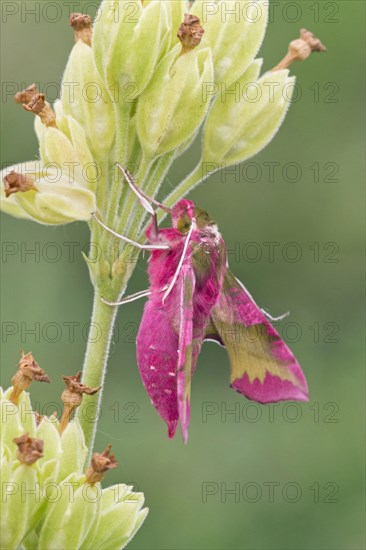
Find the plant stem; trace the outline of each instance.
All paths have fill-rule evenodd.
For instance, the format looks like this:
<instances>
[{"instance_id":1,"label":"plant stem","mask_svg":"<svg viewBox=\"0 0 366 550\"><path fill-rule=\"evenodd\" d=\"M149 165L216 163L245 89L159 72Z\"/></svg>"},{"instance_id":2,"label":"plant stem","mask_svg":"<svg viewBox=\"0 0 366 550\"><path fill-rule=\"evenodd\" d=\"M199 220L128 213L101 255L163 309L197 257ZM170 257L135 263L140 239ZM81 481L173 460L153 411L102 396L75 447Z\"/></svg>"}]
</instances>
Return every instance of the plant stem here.
<instances>
[{"instance_id":1,"label":"plant stem","mask_svg":"<svg viewBox=\"0 0 366 550\"><path fill-rule=\"evenodd\" d=\"M117 312L117 308L109 306L103 303L99 291L95 289L93 309L89 335L83 370L83 375L82 382L90 387L103 386L106 372L107 361L110 348L112 333ZM89 455L91 454L97 429L97 423L100 415L103 388L93 396L84 396L83 401L77 412L77 416L79 420L85 436L86 444L89 450Z\"/></svg>"}]
</instances>

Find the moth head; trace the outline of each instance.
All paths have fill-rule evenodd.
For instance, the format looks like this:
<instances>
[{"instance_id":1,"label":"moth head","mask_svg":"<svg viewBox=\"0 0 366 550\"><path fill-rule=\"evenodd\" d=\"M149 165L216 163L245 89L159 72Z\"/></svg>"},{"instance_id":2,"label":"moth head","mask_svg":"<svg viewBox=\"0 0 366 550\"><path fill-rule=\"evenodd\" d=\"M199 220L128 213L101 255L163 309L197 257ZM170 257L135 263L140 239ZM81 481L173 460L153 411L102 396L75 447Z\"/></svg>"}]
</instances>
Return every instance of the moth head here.
<instances>
[{"instance_id":1,"label":"moth head","mask_svg":"<svg viewBox=\"0 0 366 550\"><path fill-rule=\"evenodd\" d=\"M195 214L195 206L193 202L185 199L182 199L173 207L172 212L172 217L173 227L177 228L180 232L184 233L188 232L191 226L192 220Z\"/></svg>"}]
</instances>

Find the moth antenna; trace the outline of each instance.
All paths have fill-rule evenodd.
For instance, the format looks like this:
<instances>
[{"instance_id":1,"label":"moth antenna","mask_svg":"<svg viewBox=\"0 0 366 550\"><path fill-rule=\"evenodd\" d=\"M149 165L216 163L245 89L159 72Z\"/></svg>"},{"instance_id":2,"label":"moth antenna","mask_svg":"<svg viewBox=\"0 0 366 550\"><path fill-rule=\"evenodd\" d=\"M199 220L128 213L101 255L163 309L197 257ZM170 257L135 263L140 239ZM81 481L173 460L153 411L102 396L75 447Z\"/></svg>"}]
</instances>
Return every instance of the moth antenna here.
<instances>
[{"instance_id":1,"label":"moth antenna","mask_svg":"<svg viewBox=\"0 0 366 550\"><path fill-rule=\"evenodd\" d=\"M192 222L191 227L187 235L182 253L178 266L172 280L165 293L163 297L162 302L164 305L166 298L167 298L174 287L180 271L183 265L184 259L188 248L192 233L196 226L196 223L194 218L192 218Z\"/></svg>"},{"instance_id":2,"label":"moth antenna","mask_svg":"<svg viewBox=\"0 0 366 550\"><path fill-rule=\"evenodd\" d=\"M111 306L117 306L132 302L144 297L151 295L151 291L149 290L144 290L146 291L141 291L126 297L120 301L118 302L111 302L101 297L101 301L105 304Z\"/></svg>"},{"instance_id":3,"label":"moth antenna","mask_svg":"<svg viewBox=\"0 0 366 550\"><path fill-rule=\"evenodd\" d=\"M138 198L140 202L147 212L153 215L154 211L150 203L151 203L160 208L166 212L171 215L172 213L172 209L159 202L153 198L148 195L138 187L132 176L129 171L117 162L116 164L123 174L129 186Z\"/></svg>"},{"instance_id":4,"label":"moth antenna","mask_svg":"<svg viewBox=\"0 0 366 550\"><path fill-rule=\"evenodd\" d=\"M151 251L156 250L169 250L171 245L165 244L149 244L145 245L132 240L127 237L116 232L104 224L97 216L95 212L91 214L96 222L108 232L117 238L141 250L147 250Z\"/></svg>"},{"instance_id":5,"label":"moth antenna","mask_svg":"<svg viewBox=\"0 0 366 550\"><path fill-rule=\"evenodd\" d=\"M261 309L261 310L266 317L272 322L281 321L286 318L290 315L290 313L289 311L279 316L275 317L274 317L265 310L263 309Z\"/></svg>"}]
</instances>

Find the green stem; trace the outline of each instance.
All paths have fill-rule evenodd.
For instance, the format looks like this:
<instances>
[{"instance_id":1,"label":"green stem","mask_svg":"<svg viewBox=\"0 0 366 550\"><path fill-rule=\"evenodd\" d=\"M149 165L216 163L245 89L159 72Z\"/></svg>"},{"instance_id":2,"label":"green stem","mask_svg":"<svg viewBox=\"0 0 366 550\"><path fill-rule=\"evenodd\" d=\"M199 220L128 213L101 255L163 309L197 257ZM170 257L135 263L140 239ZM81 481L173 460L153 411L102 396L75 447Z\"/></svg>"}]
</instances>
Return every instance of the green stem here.
<instances>
[{"instance_id":1,"label":"green stem","mask_svg":"<svg viewBox=\"0 0 366 550\"><path fill-rule=\"evenodd\" d=\"M117 307L112 307L102 303L99 291L95 289L92 317L91 321L91 325L83 369L83 375L82 382L89 387L103 386L94 396L84 396L81 406L77 409L77 415L84 433L86 444L89 450L89 458L92 451L97 428L97 424L101 411L102 392L113 329L117 311Z\"/></svg>"},{"instance_id":2,"label":"green stem","mask_svg":"<svg viewBox=\"0 0 366 550\"><path fill-rule=\"evenodd\" d=\"M119 162L125 165L127 161L128 142L129 126L131 107L129 104L124 104L122 108L118 112L118 116L117 118L118 122L117 137L115 149L115 157L114 162ZM108 198L108 209L105 217L106 223L113 228L114 219L119 210L119 205L123 187L122 182L122 177L119 171L116 168L112 185L111 194Z\"/></svg>"},{"instance_id":3,"label":"green stem","mask_svg":"<svg viewBox=\"0 0 366 550\"><path fill-rule=\"evenodd\" d=\"M188 175L186 179L181 182L168 196L164 201L167 206L173 206L183 197L195 187L204 179L205 175L203 175L203 164L201 160L193 171Z\"/></svg>"}]
</instances>

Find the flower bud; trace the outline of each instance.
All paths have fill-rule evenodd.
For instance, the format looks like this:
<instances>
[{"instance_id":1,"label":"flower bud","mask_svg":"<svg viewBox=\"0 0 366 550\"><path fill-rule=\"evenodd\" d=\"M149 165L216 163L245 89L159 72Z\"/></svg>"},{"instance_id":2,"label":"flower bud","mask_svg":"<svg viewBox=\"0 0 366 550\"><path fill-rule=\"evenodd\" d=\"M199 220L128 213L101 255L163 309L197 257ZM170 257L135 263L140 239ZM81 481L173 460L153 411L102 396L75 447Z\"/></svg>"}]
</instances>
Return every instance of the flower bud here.
<instances>
[{"instance_id":1,"label":"flower bud","mask_svg":"<svg viewBox=\"0 0 366 550\"><path fill-rule=\"evenodd\" d=\"M206 31L201 43L212 48L216 82L228 86L240 77L254 58L262 44L268 19L268 0L225 0L225 2L219 2L203 0L196 0L192 6L191 13L199 17L202 25Z\"/></svg>"},{"instance_id":2,"label":"flower bud","mask_svg":"<svg viewBox=\"0 0 366 550\"><path fill-rule=\"evenodd\" d=\"M2 478L1 482L3 494L0 503L0 548L13 549L19 548L27 533L35 527L39 509L40 509L42 500L36 496L40 494L36 465L32 466L21 464L18 461L14 462L5 458L2 461ZM25 499L24 492L26 488L29 492L33 490L33 497L29 493ZM13 443L14 458L16 454L16 444Z\"/></svg>"},{"instance_id":3,"label":"flower bud","mask_svg":"<svg viewBox=\"0 0 366 550\"><path fill-rule=\"evenodd\" d=\"M210 103L203 99L203 85L213 80L213 71L211 51L206 49L195 49L177 58L177 50L175 49L161 61L155 72L154 78L140 97L137 113L137 124L140 141L145 154L150 159L155 158L176 148L190 139L202 123Z\"/></svg>"},{"instance_id":4,"label":"flower bud","mask_svg":"<svg viewBox=\"0 0 366 550\"><path fill-rule=\"evenodd\" d=\"M60 469L58 474L59 480L65 479L70 473L75 471L82 472L83 470L88 450L85 444L85 438L78 419L75 419L69 423L62 433L60 429L62 452L62 460L60 465Z\"/></svg>"},{"instance_id":5,"label":"flower bud","mask_svg":"<svg viewBox=\"0 0 366 550\"><path fill-rule=\"evenodd\" d=\"M40 162L30 162L17 166L17 173L33 180L33 189L23 192L15 193L1 201L1 206L6 205L5 201L10 200L14 197L18 207L22 209L28 217L45 224L58 224L69 223L76 220L89 220L96 207L94 194L77 183L71 176L62 172L61 167L52 165L48 167ZM59 155L58 160L62 159L62 151L55 146L57 142L62 145L64 141L57 136L56 142L48 141L47 146L50 151L54 151L55 156ZM9 167L0 172L1 182L14 171L14 167ZM47 132L51 131L61 134L58 130L49 128Z\"/></svg>"},{"instance_id":6,"label":"flower bud","mask_svg":"<svg viewBox=\"0 0 366 550\"><path fill-rule=\"evenodd\" d=\"M231 94L225 96L225 102L218 94L208 115L204 129L203 146L203 161L207 163L226 164L227 166L241 162L258 153L273 137L279 128L290 104L290 100L294 85L294 78L289 78L287 70L267 73L257 80L262 60L256 60L250 66L245 73L231 88L236 89L239 96Z\"/></svg>"},{"instance_id":7,"label":"flower bud","mask_svg":"<svg viewBox=\"0 0 366 550\"><path fill-rule=\"evenodd\" d=\"M96 529L92 532L94 544L99 548L124 548L129 541L136 533L142 524L148 512L147 508L142 509L144 502L144 495L141 493L134 493L131 486L120 484L105 489L102 494L101 511ZM118 528L112 530L111 526L118 525ZM91 540L87 539L88 543L91 544Z\"/></svg>"},{"instance_id":8,"label":"flower bud","mask_svg":"<svg viewBox=\"0 0 366 550\"><path fill-rule=\"evenodd\" d=\"M161 2L162 7L166 10L167 23L167 27L168 39L166 52L170 51L178 42L177 32L183 20L184 20L185 12L188 8L186 2L183 0L174 0L176 1Z\"/></svg>"},{"instance_id":9,"label":"flower bud","mask_svg":"<svg viewBox=\"0 0 366 550\"><path fill-rule=\"evenodd\" d=\"M5 183L2 178L6 176L0 176L0 210L5 213L20 219L31 219L30 217L17 202L14 194L10 195L11 196L6 197L5 192ZM3 172L5 173L5 169Z\"/></svg>"},{"instance_id":10,"label":"flower bud","mask_svg":"<svg viewBox=\"0 0 366 550\"><path fill-rule=\"evenodd\" d=\"M63 114L70 115L84 128L88 144L97 159L110 150L114 140L115 132L115 123L113 107L111 97L104 84L94 64L92 49L80 39L75 45L70 55L62 81L62 94L61 98Z\"/></svg>"},{"instance_id":11,"label":"flower bud","mask_svg":"<svg viewBox=\"0 0 366 550\"><path fill-rule=\"evenodd\" d=\"M93 47L95 62L101 76L105 77L110 89L118 90L121 100L133 84L136 89L134 98L142 92L152 77L153 71L161 53L166 51L168 39L166 20L166 10L163 6L164 2L148 2L145 7L140 0L104 0L99 9L100 16L94 27Z\"/></svg>"}]
</instances>

